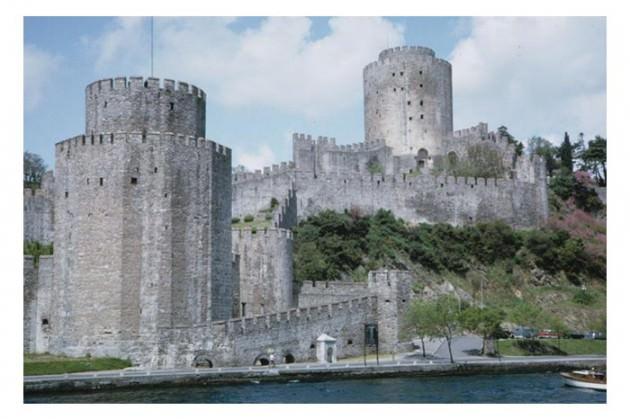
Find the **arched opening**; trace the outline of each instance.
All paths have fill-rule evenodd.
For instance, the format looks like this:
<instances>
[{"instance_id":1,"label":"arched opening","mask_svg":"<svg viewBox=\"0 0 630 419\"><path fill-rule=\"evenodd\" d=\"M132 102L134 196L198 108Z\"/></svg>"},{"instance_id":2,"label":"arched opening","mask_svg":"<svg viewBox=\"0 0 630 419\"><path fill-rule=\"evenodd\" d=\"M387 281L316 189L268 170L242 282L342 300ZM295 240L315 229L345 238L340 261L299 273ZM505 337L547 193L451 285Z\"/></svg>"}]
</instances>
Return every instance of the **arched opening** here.
<instances>
[{"instance_id":1,"label":"arched opening","mask_svg":"<svg viewBox=\"0 0 630 419\"><path fill-rule=\"evenodd\" d=\"M332 347L328 347L326 353L326 358L327 362L332 363L333 361L333 349Z\"/></svg>"},{"instance_id":2,"label":"arched opening","mask_svg":"<svg viewBox=\"0 0 630 419\"><path fill-rule=\"evenodd\" d=\"M213 363L210 358L206 355L199 355L194 358L193 363L193 367L198 368L213 368Z\"/></svg>"},{"instance_id":3,"label":"arched opening","mask_svg":"<svg viewBox=\"0 0 630 419\"><path fill-rule=\"evenodd\" d=\"M268 366L270 363L270 361L267 354L262 354L257 357L256 358L253 365L256 366Z\"/></svg>"},{"instance_id":4,"label":"arched opening","mask_svg":"<svg viewBox=\"0 0 630 419\"><path fill-rule=\"evenodd\" d=\"M423 148L421 148L418 152L415 159L416 159L417 163L417 167L421 168L425 167L426 162L428 159L429 154L427 150Z\"/></svg>"},{"instance_id":5,"label":"arched opening","mask_svg":"<svg viewBox=\"0 0 630 419\"><path fill-rule=\"evenodd\" d=\"M295 362L295 360L294 356L290 353L289 353L284 356L284 363L286 364L290 364Z\"/></svg>"}]
</instances>

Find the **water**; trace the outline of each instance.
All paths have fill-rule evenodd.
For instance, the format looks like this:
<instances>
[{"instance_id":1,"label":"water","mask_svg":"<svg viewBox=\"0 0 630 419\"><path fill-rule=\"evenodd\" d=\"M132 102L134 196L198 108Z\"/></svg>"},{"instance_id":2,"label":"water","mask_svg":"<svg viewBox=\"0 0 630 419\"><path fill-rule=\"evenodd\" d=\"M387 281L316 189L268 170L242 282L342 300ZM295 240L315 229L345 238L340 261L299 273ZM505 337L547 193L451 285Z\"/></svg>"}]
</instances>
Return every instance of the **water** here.
<instances>
[{"instance_id":1,"label":"water","mask_svg":"<svg viewBox=\"0 0 630 419\"><path fill-rule=\"evenodd\" d=\"M228 385L188 386L106 391L99 392L33 395L25 395L25 403L606 403L606 393L564 386L557 372L544 374L483 375L460 377L418 377L336 380L312 382L268 382Z\"/></svg>"}]
</instances>

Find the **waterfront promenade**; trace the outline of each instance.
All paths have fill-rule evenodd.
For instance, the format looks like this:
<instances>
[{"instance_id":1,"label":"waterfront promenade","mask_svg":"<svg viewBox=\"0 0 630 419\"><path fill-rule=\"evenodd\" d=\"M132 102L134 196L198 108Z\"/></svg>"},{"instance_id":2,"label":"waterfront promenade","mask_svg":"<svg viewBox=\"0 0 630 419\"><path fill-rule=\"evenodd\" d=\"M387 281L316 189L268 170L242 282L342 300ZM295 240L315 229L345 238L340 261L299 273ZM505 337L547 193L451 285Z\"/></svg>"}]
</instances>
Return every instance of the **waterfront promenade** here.
<instances>
[{"instance_id":1,"label":"waterfront promenade","mask_svg":"<svg viewBox=\"0 0 630 419\"><path fill-rule=\"evenodd\" d=\"M212 384L259 382L263 380L276 381L372 377L423 376L523 373L555 371L606 366L606 356L541 356L485 358L481 357L466 357L451 363L444 358L428 360L402 356L400 360L392 360L390 356L377 362L371 358L364 366L363 361L344 362L343 360L333 364L307 363L281 364L274 367L263 366L149 370L130 368L122 370L24 377L24 392L73 391L85 391L142 386Z\"/></svg>"}]
</instances>

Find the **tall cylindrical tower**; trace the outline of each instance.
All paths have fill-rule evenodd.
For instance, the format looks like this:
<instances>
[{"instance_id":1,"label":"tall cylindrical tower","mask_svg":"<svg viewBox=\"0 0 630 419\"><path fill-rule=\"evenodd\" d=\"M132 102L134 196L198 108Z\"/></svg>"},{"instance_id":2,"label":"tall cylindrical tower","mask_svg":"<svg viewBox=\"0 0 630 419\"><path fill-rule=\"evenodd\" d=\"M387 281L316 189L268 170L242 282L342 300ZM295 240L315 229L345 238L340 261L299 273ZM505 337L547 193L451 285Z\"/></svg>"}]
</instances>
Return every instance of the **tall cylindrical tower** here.
<instances>
[{"instance_id":1,"label":"tall cylindrical tower","mask_svg":"<svg viewBox=\"0 0 630 419\"><path fill-rule=\"evenodd\" d=\"M382 51L377 61L366 66L363 71L364 87L364 112L365 134L367 141L382 140L393 149L393 155L417 154L424 149L428 155L441 154L441 145L443 138L451 134L453 129L452 114L452 90L451 67L449 62L435 57L435 52L427 47L399 47Z\"/></svg>"},{"instance_id":2,"label":"tall cylindrical tower","mask_svg":"<svg viewBox=\"0 0 630 419\"><path fill-rule=\"evenodd\" d=\"M94 82L86 86L86 134L122 132L170 132L192 137L205 137L205 94L201 89L186 83L165 79L162 86L157 78L120 77L113 79L107 79Z\"/></svg>"}]
</instances>

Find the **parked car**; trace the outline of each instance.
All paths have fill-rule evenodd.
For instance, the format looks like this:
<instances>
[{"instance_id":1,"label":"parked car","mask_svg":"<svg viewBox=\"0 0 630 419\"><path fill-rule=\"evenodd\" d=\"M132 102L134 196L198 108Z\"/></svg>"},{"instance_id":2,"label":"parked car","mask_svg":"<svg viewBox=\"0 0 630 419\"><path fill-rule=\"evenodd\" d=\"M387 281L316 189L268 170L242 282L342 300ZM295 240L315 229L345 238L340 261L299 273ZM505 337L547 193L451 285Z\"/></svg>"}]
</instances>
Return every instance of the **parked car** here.
<instances>
[{"instance_id":1,"label":"parked car","mask_svg":"<svg viewBox=\"0 0 630 419\"><path fill-rule=\"evenodd\" d=\"M585 336L585 332L576 331L572 331L568 333L568 337L572 339L583 339Z\"/></svg>"},{"instance_id":2,"label":"parked car","mask_svg":"<svg viewBox=\"0 0 630 419\"><path fill-rule=\"evenodd\" d=\"M606 340L606 334L602 332L594 331L589 331L584 334L584 338L587 339L593 339L602 340Z\"/></svg>"},{"instance_id":3,"label":"parked car","mask_svg":"<svg viewBox=\"0 0 630 419\"><path fill-rule=\"evenodd\" d=\"M555 332L550 329L544 329L537 334L538 339L555 339L560 338L560 334L557 332Z\"/></svg>"},{"instance_id":4,"label":"parked car","mask_svg":"<svg viewBox=\"0 0 630 419\"><path fill-rule=\"evenodd\" d=\"M537 332L536 329L535 329L528 327L524 327L520 326L513 329L512 334L515 339L531 339L535 337Z\"/></svg>"}]
</instances>

